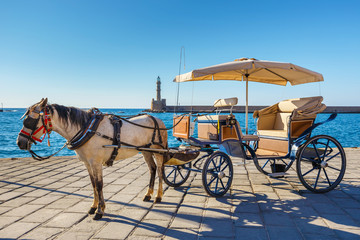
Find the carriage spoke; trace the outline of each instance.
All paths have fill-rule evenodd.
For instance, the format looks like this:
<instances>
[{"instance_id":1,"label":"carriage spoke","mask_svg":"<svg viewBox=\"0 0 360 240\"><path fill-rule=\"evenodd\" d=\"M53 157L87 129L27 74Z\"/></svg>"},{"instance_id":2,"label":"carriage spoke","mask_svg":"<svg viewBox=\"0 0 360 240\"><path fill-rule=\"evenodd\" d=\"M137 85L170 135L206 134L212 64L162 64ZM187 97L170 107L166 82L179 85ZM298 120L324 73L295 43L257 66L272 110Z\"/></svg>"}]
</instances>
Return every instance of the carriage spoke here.
<instances>
[{"instance_id":1,"label":"carriage spoke","mask_svg":"<svg viewBox=\"0 0 360 240\"><path fill-rule=\"evenodd\" d=\"M166 177L167 179L175 170L175 166L173 169Z\"/></svg>"},{"instance_id":2,"label":"carriage spoke","mask_svg":"<svg viewBox=\"0 0 360 240\"><path fill-rule=\"evenodd\" d=\"M320 176L321 168L320 168L318 172L317 177L315 182L314 189L316 189L318 181Z\"/></svg>"},{"instance_id":3,"label":"carriage spoke","mask_svg":"<svg viewBox=\"0 0 360 240\"><path fill-rule=\"evenodd\" d=\"M227 165L221 169L221 171L225 171L223 170L228 167L229 164L225 164Z\"/></svg>"},{"instance_id":4,"label":"carriage spoke","mask_svg":"<svg viewBox=\"0 0 360 240\"><path fill-rule=\"evenodd\" d=\"M180 170L178 171L179 175L183 178L181 179L185 179L185 178L182 174Z\"/></svg>"},{"instance_id":5,"label":"carriage spoke","mask_svg":"<svg viewBox=\"0 0 360 240\"><path fill-rule=\"evenodd\" d=\"M212 176L212 178L207 185L210 187L210 186L216 178Z\"/></svg>"},{"instance_id":6,"label":"carriage spoke","mask_svg":"<svg viewBox=\"0 0 360 240\"><path fill-rule=\"evenodd\" d=\"M215 187L215 193L219 192L217 191L218 187L219 178L215 178L217 179Z\"/></svg>"},{"instance_id":7,"label":"carriage spoke","mask_svg":"<svg viewBox=\"0 0 360 240\"><path fill-rule=\"evenodd\" d=\"M323 168L324 173L326 177L327 181L329 185L330 187L331 185L331 183L327 174L325 168Z\"/></svg>"},{"instance_id":8,"label":"carriage spoke","mask_svg":"<svg viewBox=\"0 0 360 240\"><path fill-rule=\"evenodd\" d=\"M321 159L320 155L319 154L316 146L314 142L312 142L312 144L314 147L314 149L319 160Z\"/></svg>"},{"instance_id":9,"label":"carriage spoke","mask_svg":"<svg viewBox=\"0 0 360 240\"><path fill-rule=\"evenodd\" d=\"M327 149L329 145L330 140L328 139L324 152L323 156L322 161L325 159L326 155Z\"/></svg>"},{"instance_id":10,"label":"carriage spoke","mask_svg":"<svg viewBox=\"0 0 360 240\"><path fill-rule=\"evenodd\" d=\"M176 168L174 168L175 170L173 182L175 185L177 173Z\"/></svg>"},{"instance_id":11,"label":"carriage spoke","mask_svg":"<svg viewBox=\"0 0 360 240\"><path fill-rule=\"evenodd\" d=\"M301 176L303 176L303 177L310 173L311 172L315 169L317 168L313 168L307 172Z\"/></svg>"},{"instance_id":12,"label":"carriage spoke","mask_svg":"<svg viewBox=\"0 0 360 240\"><path fill-rule=\"evenodd\" d=\"M338 171L342 171L339 169L328 165L327 167L331 168L332 169Z\"/></svg>"},{"instance_id":13,"label":"carriage spoke","mask_svg":"<svg viewBox=\"0 0 360 240\"><path fill-rule=\"evenodd\" d=\"M329 161L340 154L342 152L339 152L337 153L329 158L329 159L326 160L327 163Z\"/></svg>"},{"instance_id":14,"label":"carriage spoke","mask_svg":"<svg viewBox=\"0 0 360 240\"><path fill-rule=\"evenodd\" d=\"M213 159L212 161L211 161L214 166L215 171L217 168L216 164L215 163Z\"/></svg>"},{"instance_id":15,"label":"carriage spoke","mask_svg":"<svg viewBox=\"0 0 360 240\"><path fill-rule=\"evenodd\" d=\"M217 168L218 171L222 171L220 169L221 166L225 161L225 159L223 158L220 158L220 162ZM224 159L224 161L222 161L223 159Z\"/></svg>"},{"instance_id":16,"label":"carriage spoke","mask_svg":"<svg viewBox=\"0 0 360 240\"><path fill-rule=\"evenodd\" d=\"M226 189L222 180L220 179L219 179L221 184L224 190L225 189Z\"/></svg>"}]
</instances>

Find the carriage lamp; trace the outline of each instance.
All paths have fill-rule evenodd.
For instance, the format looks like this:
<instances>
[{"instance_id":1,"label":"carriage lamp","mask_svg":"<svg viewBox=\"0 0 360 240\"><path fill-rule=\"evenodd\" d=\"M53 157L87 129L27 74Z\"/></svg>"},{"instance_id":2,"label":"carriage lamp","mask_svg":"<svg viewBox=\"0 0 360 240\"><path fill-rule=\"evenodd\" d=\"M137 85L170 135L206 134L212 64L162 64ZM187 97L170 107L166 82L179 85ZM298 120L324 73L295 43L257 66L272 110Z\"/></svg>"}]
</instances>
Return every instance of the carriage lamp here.
<instances>
[{"instance_id":1,"label":"carriage lamp","mask_svg":"<svg viewBox=\"0 0 360 240\"><path fill-rule=\"evenodd\" d=\"M235 116L231 114L231 115L228 116L226 120L226 125L229 127L236 125L236 121Z\"/></svg>"}]
</instances>

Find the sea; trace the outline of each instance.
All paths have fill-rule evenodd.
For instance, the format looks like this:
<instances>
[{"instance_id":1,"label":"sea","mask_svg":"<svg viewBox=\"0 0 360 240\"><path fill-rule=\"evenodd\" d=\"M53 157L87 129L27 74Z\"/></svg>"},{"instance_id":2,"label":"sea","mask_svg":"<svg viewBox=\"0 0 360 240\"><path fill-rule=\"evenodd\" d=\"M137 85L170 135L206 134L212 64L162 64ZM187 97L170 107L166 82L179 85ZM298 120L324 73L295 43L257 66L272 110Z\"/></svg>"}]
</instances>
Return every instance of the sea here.
<instances>
[{"instance_id":1,"label":"sea","mask_svg":"<svg viewBox=\"0 0 360 240\"><path fill-rule=\"evenodd\" d=\"M16 143L17 136L22 127L23 122L20 119L27 109L23 108L9 109L4 108L4 112L0 112L0 158L13 158L30 157L29 152L19 149ZM360 114L354 113L352 114L338 114L336 119L320 126L314 130L312 135L328 135L337 139L343 147L360 147ZM53 132L50 139L51 146L47 147L47 137L43 142L33 146L31 149L41 156L49 155L60 149L65 144L66 140L58 134ZM99 109L104 113L114 114L122 116L129 116L143 113L143 109ZM151 115L160 118L165 124L167 128L172 127L174 113L151 113ZM169 136L168 141L169 147L175 147L180 145L180 143L176 138L172 136L172 129L167 132ZM241 113L235 113L236 119L240 122L243 132L245 132L245 114ZM254 133L256 128L252 114L249 114L248 123L249 121L249 133ZM75 155L74 151L65 148L56 155L58 156L64 156ZM331 114L318 114L316 121L317 122L326 120Z\"/></svg>"}]
</instances>

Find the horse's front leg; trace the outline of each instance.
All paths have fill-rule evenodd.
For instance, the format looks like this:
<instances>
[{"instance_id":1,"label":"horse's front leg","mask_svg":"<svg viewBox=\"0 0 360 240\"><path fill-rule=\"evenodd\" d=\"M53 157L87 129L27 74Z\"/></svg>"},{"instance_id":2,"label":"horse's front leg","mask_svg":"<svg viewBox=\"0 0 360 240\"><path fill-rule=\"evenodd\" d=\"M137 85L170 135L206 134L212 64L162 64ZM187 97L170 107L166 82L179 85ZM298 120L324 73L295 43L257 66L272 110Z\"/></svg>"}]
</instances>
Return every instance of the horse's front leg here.
<instances>
[{"instance_id":1,"label":"horse's front leg","mask_svg":"<svg viewBox=\"0 0 360 240\"><path fill-rule=\"evenodd\" d=\"M155 180L156 172L156 165L153 159L152 153L147 152L143 152L144 159L147 164L149 168L150 174L150 180L147 192L144 197L143 200L144 201L150 201L151 197L151 196L153 193Z\"/></svg>"},{"instance_id":2,"label":"horse's front leg","mask_svg":"<svg viewBox=\"0 0 360 240\"><path fill-rule=\"evenodd\" d=\"M101 163L94 163L92 167L93 171L95 187L94 186L95 191L96 189L95 194L97 194L97 199L98 201L96 213L93 219L96 220L101 219L104 213L105 207L105 203L103 195L103 180L102 167Z\"/></svg>"},{"instance_id":3,"label":"horse's front leg","mask_svg":"<svg viewBox=\"0 0 360 240\"><path fill-rule=\"evenodd\" d=\"M97 208L99 202L98 195L96 188L96 184L95 179L93 172L93 170L89 163L86 161L84 161L86 167L88 171L91 182L93 189L94 193L94 197L93 204L91 206L90 210L88 212L90 215L94 214Z\"/></svg>"}]
</instances>

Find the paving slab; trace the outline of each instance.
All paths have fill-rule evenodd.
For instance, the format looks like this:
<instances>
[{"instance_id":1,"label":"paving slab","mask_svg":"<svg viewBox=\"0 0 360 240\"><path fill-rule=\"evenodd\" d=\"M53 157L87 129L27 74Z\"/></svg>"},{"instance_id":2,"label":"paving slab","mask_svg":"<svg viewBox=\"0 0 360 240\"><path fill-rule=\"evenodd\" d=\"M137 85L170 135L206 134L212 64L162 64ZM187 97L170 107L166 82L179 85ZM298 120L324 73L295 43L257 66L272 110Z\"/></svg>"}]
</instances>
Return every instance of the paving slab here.
<instances>
[{"instance_id":1,"label":"paving slab","mask_svg":"<svg viewBox=\"0 0 360 240\"><path fill-rule=\"evenodd\" d=\"M59 235L62 231L63 230L58 228L42 227L38 227L26 234L21 238L26 239L34 239L41 240L52 239Z\"/></svg>"},{"instance_id":2,"label":"paving slab","mask_svg":"<svg viewBox=\"0 0 360 240\"><path fill-rule=\"evenodd\" d=\"M163 240L184 239L190 240L210 239L257 239L262 240L285 239L291 235L291 239L360 239L360 168L357 163L360 158L360 149L346 149L348 163L347 172L339 187L328 193L322 194L315 194L306 190L298 179L294 169L290 169L287 176L280 179L267 177L259 172L250 160L245 165L241 159L233 158L235 175L231 189L225 196L218 198L208 196L202 186L201 173L192 172L188 180L180 187L175 188L164 185L164 195L161 203L154 203L154 197L148 202L142 202L149 179L148 168L141 155L117 162L111 167L104 167L104 196L107 203L104 217L96 222L88 213L93 200L92 186L85 166L73 156L57 157L41 162L34 161L30 158L23 158L15 160L0 159L0 238L13 239L143 239Z\"/></svg>"},{"instance_id":3,"label":"paving slab","mask_svg":"<svg viewBox=\"0 0 360 240\"><path fill-rule=\"evenodd\" d=\"M18 221L0 230L0 238L3 239L15 239L25 234L40 224L36 223L29 223Z\"/></svg>"}]
</instances>

